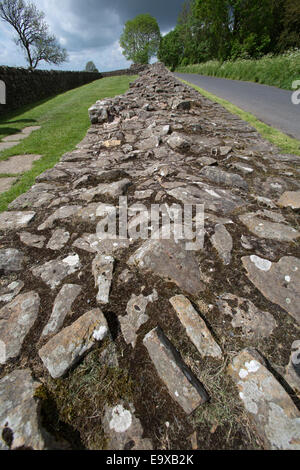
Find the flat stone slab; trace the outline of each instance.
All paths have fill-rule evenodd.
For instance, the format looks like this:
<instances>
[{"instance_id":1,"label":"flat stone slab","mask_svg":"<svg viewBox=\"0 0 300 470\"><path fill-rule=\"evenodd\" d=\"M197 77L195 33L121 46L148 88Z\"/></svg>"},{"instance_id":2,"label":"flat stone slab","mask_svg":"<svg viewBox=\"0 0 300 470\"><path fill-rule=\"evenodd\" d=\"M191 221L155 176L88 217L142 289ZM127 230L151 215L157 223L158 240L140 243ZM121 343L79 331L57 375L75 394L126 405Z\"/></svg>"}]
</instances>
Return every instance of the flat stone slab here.
<instances>
[{"instance_id":1,"label":"flat stone slab","mask_svg":"<svg viewBox=\"0 0 300 470\"><path fill-rule=\"evenodd\" d=\"M80 293L82 289L80 286L72 284L65 284L60 291L55 300L52 311L49 321L43 330L42 335L45 336L50 334L54 334L58 332L62 326L67 315L71 313L72 304L74 303L77 297Z\"/></svg>"},{"instance_id":2,"label":"flat stone slab","mask_svg":"<svg viewBox=\"0 0 300 470\"><path fill-rule=\"evenodd\" d=\"M300 450L300 413L285 390L266 367L263 360L256 351L243 350L233 359L232 363L229 367L229 372L239 391L239 395L245 407L245 409L264 445L265 449L270 450Z\"/></svg>"},{"instance_id":3,"label":"flat stone slab","mask_svg":"<svg viewBox=\"0 0 300 470\"><path fill-rule=\"evenodd\" d=\"M9 159L4 161L0 161L0 173L15 174L23 173L29 171L32 167L32 163L42 158L42 155L31 155L19 155L10 157Z\"/></svg>"},{"instance_id":4,"label":"flat stone slab","mask_svg":"<svg viewBox=\"0 0 300 470\"><path fill-rule=\"evenodd\" d=\"M285 378L289 385L300 395L300 340L297 340L293 342L291 349L291 354L289 363L286 369L286 373Z\"/></svg>"},{"instance_id":5,"label":"flat stone slab","mask_svg":"<svg viewBox=\"0 0 300 470\"><path fill-rule=\"evenodd\" d=\"M208 356L216 358L222 358L222 351L212 336L204 321L196 311L188 299L181 294L170 299L170 302L177 314L181 322L185 329L188 336L195 346L202 357Z\"/></svg>"},{"instance_id":6,"label":"flat stone slab","mask_svg":"<svg viewBox=\"0 0 300 470\"><path fill-rule=\"evenodd\" d=\"M245 226L255 235L261 238L266 238L286 242L292 241L300 237L300 232L293 228L285 224L268 221L260 218L255 215L255 213L244 214L238 217Z\"/></svg>"},{"instance_id":7,"label":"flat stone slab","mask_svg":"<svg viewBox=\"0 0 300 470\"><path fill-rule=\"evenodd\" d=\"M233 328L241 328L243 333L248 337L253 338L253 337L258 339L267 337L271 335L273 331L277 326L277 324L273 316L268 312L259 310L249 299L239 297L229 293L225 293L216 302L220 312L224 315L232 316L232 323Z\"/></svg>"},{"instance_id":8,"label":"flat stone slab","mask_svg":"<svg viewBox=\"0 0 300 470\"><path fill-rule=\"evenodd\" d=\"M12 142L16 144L20 141L26 138L28 136L23 133L22 132L20 133L11 135L3 138L2 141L3 142Z\"/></svg>"},{"instance_id":9,"label":"flat stone slab","mask_svg":"<svg viewBox=\"0 0 300 470\"><path fill-rule=\"evenodd\" d=\"M56 220L60 220L67 219L73 216L78 213L79 210L82 209L82 206L76 205L71 205L69 206L63 206L58 209L50 216L45 220L45 222L38 227L38 231L42 231L48 229L46 228L51 228Z\"/></svg>"},{"instance_id":10,"label":"flat stone slab","mask_svg":"<svg viewBox=\"0 0 300 470\"><path fill-rule=\"evenodd\" d=\"M148 321L149 317L146 313L146 311L148 304L158 300L158 295L155 289L153 293L146 297L141 294L137 296L133 293L128 303L126 309L127 314L124 316L119 316L118 319L120 323L122 333L126 344L131 344L134 349L137 339L137 333L140 327Z\"/></svg>"},{"instance_id":11,"label":"flat stone slab","mask_svg":"<svg viewBox=\"0 0 300 470\"><path fill-rule=\"evenodd\" d=\"M30 190L23 194L22 194L9 204L8 208L11 210L17 210L29 208L37 208L42 207L48 204L53 200L55 196L46 190L41 190L35 189L36 184ZM53 191L54 188L49 189L49 191Z\"/></svg>"},{"instance_id":12,"label":"flat stone slab","mask_svg":"<svg viewBox=\"0 0 300 470\"><path fill-rule=\"evenodd\" d=\"M13 177L9 177L7 178L0 178L0 193L8 191L17 180L18 179Z\"/></svg>"},{"instance_id":13,"label":"flat stone slab","mask_svg":"<svg viewBox=\"0 0 300 470\"><path fill-rule=\"evenodd\" d=\"M97 196L101 195L110 197L115 198L124 195L131 184L131 181L128 179L124 179L120 181L107 184L103 183L94 188L87 190L82 193L79 198L85 201L90 202Z\"/></svg>"},{"instance_id":14,"label":"flat stone slab","mask_svg":"<svg viewBox=\"0 0 300 470\"><path fill-rule=\"evenodd\" d=\"M290 207L293 209L300 209L300 191L288 191L283 194L280 198L277 203L280 207Z\"/></svg>"},{"instance_id":15,"label":"flat stone slab","mask_svg":"<svg viewBox=\"0 0 300 470\"><path fill-rule=\"evenodd\" d=\"M0 311L0 364L5 364L9 359L17 357L19 355L24 339L36 321L38 315L40 303L40 299L38 294L34 292L30 292L28 293L19 295L11 302L3 307Z\"/></svg>"},{"instance_id":16,"label":"flat stone slab","mask_svg":"<svg viewBox=\"0 0 300 470\"><path fill-rule=\"evenodd\" d=\"M0 270L2 270L6 273L11 272L18 272L23 270L24 254L20 251L16 249L10 248L6 249L0 249Z\"/></svg>"},{"instance_id":17,"label":"flat stone slab","mask_svg":"<svg viewBox=\"0 0 300 470\"><path fill-rule=\"evenodd\" d=\"M20 241L26 245L27 246L29 246L40 249L43 248L46 239L47 238L43 236L39 236L32 233L27 232L24 232L20 233Z\"/></svg>"},{"instance_id":18,"label":"flat stone slab","mask_svg":"<svg viewBox=\"0 0 300 470\"><path fill-rule=\"evenodd\" d=\"M278 263L273 263L255 255L242 258L243 267L247 270L247 275L250 280L265 297L272 302L279 305L300 323L300 305L299 301L300 293L300 259L293 257L282 257Z\"/></svg>"},{"instance_id":19,"label":"flat stone slab","mask_svg":"<svg viewBox=\"0 0 300 470\"><path fill-rule=\"evenodd\" d=\"M95 281L95 285L98 289L98 291L96 299L99 304L108 304L109 300L109 295L113 276L114 260L113 256L98 254L93 261L92 266L92 273L94 277Z\"/></svg>"},{"instance_id":20,"label":"flat stone slab","mask_svg":"<svg viewBox=\"0 0 300 470\"><path fill-rule=\"evenodd\" d=\"M4 141L0 142L0 152L11 148L15 146L20 142L16 141L18 142L2 142Z\"/></svg>"},{"instance_id":21,"label":"flat stone slab","mask_svg":"<svg viewBox=\"0 0 300 470\"><path fill-rule=\"evenodd\" d=\"M111 255L115 253L120 250L128 248L130 244L130 240L120 240L122 239L112 240L106 239L104 240L96 234L83 234L82 237L77 239L73 244L73 246L82 250L92 253L97 253L102 254Z\"/></svg>"},{"instance_id":22,"label":"flat stone slab","mask_svg":"<svg viewBox=\"0 0 300 470\"><path fill-rule=\"evenodd\" d=\"M208 166L203 168L200 172L205 178L217 184L223 184L232 187L237 187L248 191L248 185L246 181L238 174L230 173L220 169L221 168Z\"/></svg>"},{"instance_id":23,"label":"flat stone slab","mask_svg":"<svg viewBox=\"0 0 300 470\"><path fill-rule=\"evenodd\" d=\"M179 354L173 346L160 328L155 328L146 335L143 342L147 350L160 378L166 386L170 395L183 409L187 414L191 414L198 406L206 402L209 398L203 387L183 361Z\"/></svg>"},{"instance_id":24,"label":"flat stone slab","mask_svg":"<svg viewBox=\"0 0 300 470\"><path fill-rule=\"evenodd\" d=\"M243 207L246 203L242 199L229 191L206 185L201 182L194 181L201 186L198 188L194 186L182 187L183 186L166 191L169 195L181 201L185 204L205 204L205 210L207 210L225 215L232 213L236 209Z\"/></svg>"},{"instance_id":25,"label":"flat stone slab","mask_svg":"<svg viewBox=\"0 0 300 470\"><path fill-rule=\"evenodd\" d=\"M44 432L41 428L40 405L38 399L34 397L36 390L41 384L33 380L29 369L23 370L16 370L11 373L0 380L0 435L4 435L6 429L13 438L9 449L14 450L24 448L29 448L35 450L45 450ZM0 450L1 444L5 442L0 438Z\"/></svg>"},{"instance_id":26,"label":"flat stone slab","mask_svg":"<svg viewBox=\"0 0 300 470\"><path fill-rule=\"evenodd\" d=\"M2 212L0 215L0 229L1 231L12 230L16 230L18 229L27 227L34 218L36 214L36 213L32 211L25 212L15 212L11 211L13 212Z\"/></svg>"},{"instance_id":27,"label":"flat stone slab","mask_svg":"<svg viewBox=\"0 0 300 470\"><path fill-rule=\"evenodd\" d=\"M130 258L127 263L131 266L136 266L140 269L146 271L150 271L168 281L173 282L183 290L192 295L196 295L203 291L205 287L200 278L200 273L199 266L194 253L186 250L183 242L175 243L174 239L166 240L154 240L150 239L145 242Z\"/></svg>"},{"instance_id":28,"label":"flat stone slab","mask_svg":"<svg viewBox=\"0 0 300 470\"><path fill-rule=\"evenodd\" d=\"M80 260L78 255L71 255L66 258L62 260L58 260L60 259L50 261L40 266L31 269L34 276L39 277L52 289L54 289L62 283L63 279L79 270L81 266Z\"/></svg>"},{"instance_id":29,"label":"flat stone slab","mask_svg":"<svg viewBox=\"0 0 300 470\"><path fill-rule=\"evenodd\" d=\"M27 136L31 134L31 133L40 129L41 129L41 126L28 126L23 129L22 128L22 133L27 135Z\"/></svg>"},{"instance_id":30,"label":"flat stone slab","mask_svg":"<svg viewBox=\"0 0 300 470\"><path fill-rule=\"evenodd\" d=\"M24 286L24 282L19 280L10 283L0 288L0 302L4 302L6 303L10 302L20 293Z\"/></svg>"},{"instance_id":31,"label":"flat stone slab","mask_svg":"<svg viewBox=\"0 0 300 470\"><path fill-rule=\"evenodd\" d=\"M211 238L211 242L213 246L216 250L218 254L224 265L229 265L231 261L231 254L233 247L233 242L232 238L230 234L227 230L224 225L218 223L215 227L215 233Z\"/></svg>"},{"instance_id":32,"label":"flat stone slab","mask_svg":"<svg viewBox=\"0 0 300 470\"><path fill-rule=\"evenodd\" d=\"M63 229L58 229L53 232L52 236L47 245L47 248L56 251L60 250L65 246L68 241L70 237L70 233Z\"/></svg>"},{"instance_id":33,"label":"flat stone slab","mask_svg":"<svg viewBox=\"0 0 300 470\"><path fill-rule=\"evenodd\" d=\"M82 357L86 353L91 350L97 341L103 340L108 333L108 326L105 317L100 309L94 309L84 314L70 326L64 329L48 341L39 351L39 355L45 367L53 378L58 378L64 375L66 371Z\"/></svg>"},{"instance_id":34,"label":"flat stone slab","mask_svg":"<svg viewBox=\"0 0 300 470\"><path fill-rule=\"evenodd\" d=\"M104 417L102 421L105 434L108 441L107 446L107 450L128 450L128 445L130 442L130 450L152 450L153 448L150 439L143 439L142 437L144 432L139 419L134 415L135 411L134 407L131 403L127 406L122 402L113 407L106 406Z\"/></svg>"}]
</instances>

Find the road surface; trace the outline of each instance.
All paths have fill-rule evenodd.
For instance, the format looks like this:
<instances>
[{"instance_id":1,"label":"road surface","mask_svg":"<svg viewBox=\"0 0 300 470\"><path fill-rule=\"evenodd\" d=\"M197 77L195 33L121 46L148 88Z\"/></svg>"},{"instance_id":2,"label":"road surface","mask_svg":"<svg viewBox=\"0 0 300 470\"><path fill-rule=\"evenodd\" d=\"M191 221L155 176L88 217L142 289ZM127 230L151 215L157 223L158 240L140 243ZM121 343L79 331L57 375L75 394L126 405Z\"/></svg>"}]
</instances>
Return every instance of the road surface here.
<instances>
[{"instance_id":1,"label":"road surface","mask_svg":"<svg viewBox=\"0 0 300 470\"><path fill-rule=\"evenodd\" d=\"M232 103L242 109L255 115L258 119L290 136L300 140L300 104L296 105L292 103L292 92L274 87L254 83L206 76L195 74L189 74L175 73L176 76L196 85L209 92Z\"/></svg>"}]
</instances>

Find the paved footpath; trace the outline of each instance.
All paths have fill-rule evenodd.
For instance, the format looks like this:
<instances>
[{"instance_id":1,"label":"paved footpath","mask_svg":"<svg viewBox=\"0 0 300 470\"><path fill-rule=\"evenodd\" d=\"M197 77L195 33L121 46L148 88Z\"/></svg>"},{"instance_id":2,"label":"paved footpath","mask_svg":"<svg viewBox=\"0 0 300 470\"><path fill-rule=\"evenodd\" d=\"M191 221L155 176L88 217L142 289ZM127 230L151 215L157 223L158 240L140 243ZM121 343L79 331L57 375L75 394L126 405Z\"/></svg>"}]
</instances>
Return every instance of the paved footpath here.
<instances>
[{"instance_id":1,"label":"paved footpath","mask_svg":"<svg viewBox=\"0 0 300 470\"><path fill-rule=\"evenodd\" d=\"M175 73L176 76L202 88L211 93L230 102L246 111L255 115L258 119L296 139L300 139L300 105L294 105L291 100L292 96L292 92L274 87L248 82L212 77L195 74L183 74Z\"/></svg>"}]
</instances>

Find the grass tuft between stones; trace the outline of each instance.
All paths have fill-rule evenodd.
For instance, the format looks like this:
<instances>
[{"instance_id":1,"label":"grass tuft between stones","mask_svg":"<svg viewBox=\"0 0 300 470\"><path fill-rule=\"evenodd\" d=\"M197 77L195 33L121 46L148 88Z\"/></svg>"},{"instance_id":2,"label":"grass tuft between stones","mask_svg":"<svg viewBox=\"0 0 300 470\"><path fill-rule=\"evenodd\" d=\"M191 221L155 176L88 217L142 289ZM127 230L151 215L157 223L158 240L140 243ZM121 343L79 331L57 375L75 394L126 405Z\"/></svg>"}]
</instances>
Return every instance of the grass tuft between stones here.
<instances>
[{"instance_id":1,"label":"grass tuft between stones","mask_svg":"<svg viewBox=\"0 0 300 470\"><path fill-rule=\"evenodd\" d=\"M83 359L82 363L65 378L55 380L51 379L37 389L35 396L41 399L43 412L44 426L59 438L65 437L71 444L73 449L82 447L91 450L104 450L106 446L106 437L103 432L102 421L105 405L114 406L122 400L127 404L133 399L133 383L127 370L109 366L101 362L100 354L106 344L104 343L102 347L92 352ZM77 430L80 436L80 442L74 438ZM69 426L74 433L65 432Z\"/></svg>"}]
</instances>

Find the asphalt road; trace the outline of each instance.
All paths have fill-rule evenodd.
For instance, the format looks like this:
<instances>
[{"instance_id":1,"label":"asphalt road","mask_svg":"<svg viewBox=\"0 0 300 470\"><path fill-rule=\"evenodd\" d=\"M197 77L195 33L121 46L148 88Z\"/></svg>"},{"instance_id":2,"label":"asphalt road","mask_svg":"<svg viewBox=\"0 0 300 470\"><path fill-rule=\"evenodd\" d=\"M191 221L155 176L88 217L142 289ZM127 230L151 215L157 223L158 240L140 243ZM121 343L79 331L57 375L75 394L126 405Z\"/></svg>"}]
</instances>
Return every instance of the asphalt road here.
<instances>
[{"instance_id":1,"label":"asphalt road","mask_svg":"<svg viewBox=\"0 0 300 470\"><path fill-rule=\"evenodd\" d=\"M240 108L253 114L260 120L292 137L300 140L300 104L294 105L291 100L292 92L274 87L248 82L191 74L175 73L176 76L196 85L209 92L232 103Z\"/></svg>"}]
</instances>

